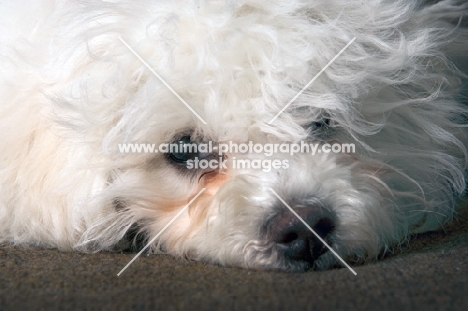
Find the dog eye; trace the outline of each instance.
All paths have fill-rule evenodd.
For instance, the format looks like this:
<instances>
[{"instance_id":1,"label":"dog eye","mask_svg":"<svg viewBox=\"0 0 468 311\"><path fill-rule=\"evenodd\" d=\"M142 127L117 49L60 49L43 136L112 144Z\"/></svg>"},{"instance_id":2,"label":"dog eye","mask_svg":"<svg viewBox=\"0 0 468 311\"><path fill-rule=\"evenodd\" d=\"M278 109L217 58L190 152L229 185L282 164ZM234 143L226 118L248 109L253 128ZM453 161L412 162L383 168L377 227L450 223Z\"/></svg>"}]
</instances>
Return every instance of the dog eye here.
<instances>
[{"instance_id":1,"label":"dog eye","mask_svg":"<svg viewBox=\"0 0 468 311\"><path fill-rule=\"evenodd\" d=\"M321 120L315 121L311 123L310 122L309 129L312 131L323 130L329 127L330 125L330 119L328 118L322 118Z\"/></svg>"},{"instance_id":2,"label":"dog eye","mask_svg":"<svg viewBox=\"0 0 468 311\"><path fill-rule=\"evenodd\" d=\"M192 160L196 158L198 158L197 157L196 153L182 153L179 152L175 153L170 153L169 156L172 161L179 163L184 163L188 161L188 160Z\"/></svg>"},{"instance_id":3,"label":"dog eye","mask_svg":"<svg viewBox=\"0 0 468 311\"><path fill-rule=\"evenodd\" d=\"M183 164L190 160L199 159L203 159L208 157L211 155L208 153L203 153L198 151L198 143L191 140L191 136L185 136L172 143L178 146L177 152L169 152L168 157L174 162Z\"/></svg>"}]
</instances>

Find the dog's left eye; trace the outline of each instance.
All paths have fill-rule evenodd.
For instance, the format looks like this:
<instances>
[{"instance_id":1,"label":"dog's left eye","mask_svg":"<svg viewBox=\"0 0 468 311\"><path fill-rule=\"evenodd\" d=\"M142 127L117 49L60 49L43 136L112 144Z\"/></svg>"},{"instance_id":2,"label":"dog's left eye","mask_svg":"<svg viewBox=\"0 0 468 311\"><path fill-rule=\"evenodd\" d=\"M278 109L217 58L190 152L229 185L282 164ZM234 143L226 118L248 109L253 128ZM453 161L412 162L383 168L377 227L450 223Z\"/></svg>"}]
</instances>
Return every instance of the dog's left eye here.
<instances>
[{"instance_id":1,"label":"dog's left eye","mask_svg":"<svg viewBox=\"0 0 468 311\"><path fill-rule=\"evenodd\" d=\"M311 131L322 130L323 130L329 127L330 125L330 119L328 118L322 118L321 120L315 121L310 123L309 127Z\"/></svg>"},{"instance_id":2,"label":"dog's left eye","mask_svg":"<svg viewBox=\"0 0 468 311\"><path fill-rule=\"evenodd\" d=\"M168 157L174 162L183 164L190 160L199 159L203 159L208 157L211 155L208 153L198 152L198 143L191 140L191 136L185 136L181 138L176 142L171 143L176 144L178 148L177 152L172 152L168 154Z\"/></svg>"}]
</instances>

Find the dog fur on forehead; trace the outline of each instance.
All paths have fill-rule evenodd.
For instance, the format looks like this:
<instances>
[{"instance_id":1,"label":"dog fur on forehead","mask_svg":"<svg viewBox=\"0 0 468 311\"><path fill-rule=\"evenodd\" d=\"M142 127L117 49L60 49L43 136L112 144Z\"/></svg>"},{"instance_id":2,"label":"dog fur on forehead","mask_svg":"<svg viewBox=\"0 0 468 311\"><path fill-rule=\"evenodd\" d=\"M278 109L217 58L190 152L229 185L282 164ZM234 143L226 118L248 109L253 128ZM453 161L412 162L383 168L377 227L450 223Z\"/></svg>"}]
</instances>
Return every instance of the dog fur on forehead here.
<instances>
[{"instance_id":1,"label":"dog fur on forehead","mask_svg":"<svg viewBox=\"0 0 468 311\"><path fill-rule=\"evenodd\" d=\"M32 3L0 1L0 82L0 241L88 252L139 248L157 235L192 198L207 188L150 246L149 250L230 266L301 271L310 268L325 269L334 266L338 260L289 213L274 191L313 227L342 258L354 264L374 259L416 233L437 229L452 218L466 187L468 110L466 105L468 38L468 3L455 0L431 1L396 0L188 1L61 1L43 0ZM162 144L183 140L192 142L279 143L355 144L355 153L281 154L259 156L261 160L281 159L288 168L266 170L233 168L234 159L250 160L260 155L227 153L223 158L230 168L219 170L190 169L178 162L188 154L122 153L118 144L137 143ZM324 72L274 120L270 122L350 41L354 40ZM127 44L186 101L190 109L123 43Z\"/></svg>"}]
</instances>

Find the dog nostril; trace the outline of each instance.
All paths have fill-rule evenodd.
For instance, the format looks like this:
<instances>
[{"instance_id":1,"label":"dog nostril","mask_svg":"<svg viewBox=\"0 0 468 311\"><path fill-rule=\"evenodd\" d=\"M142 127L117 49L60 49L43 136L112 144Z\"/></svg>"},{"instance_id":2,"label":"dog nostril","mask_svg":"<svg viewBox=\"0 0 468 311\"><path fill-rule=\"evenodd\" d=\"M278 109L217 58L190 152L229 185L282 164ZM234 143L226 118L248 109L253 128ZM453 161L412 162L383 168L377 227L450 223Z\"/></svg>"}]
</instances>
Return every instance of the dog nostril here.
<instances>
[{"instance_id":1,"label":"dog nostril","mask_svg":"<svg viewBox=\"0 0 468 311\"><path fill-rule=\"evenodd\" d=\"M289 211L282 211L274 216L266 226L268 239L276 244L276 248L283 254L285 258L313 263L317 258L328 250L320 240L293 214ZM330 212L320 207L307 207L295 209L298 214L325 242L329 243L329 239L335 227L334 215Z\"/></svg>"},{"instance_id":2,"label":"dog nostril","mask_svg":"<svg viewBox=\"0 0 468 311\"><path fill-rule=\"evenodd\" d=\"M323 238L329 235L334 229L334 223L331 219L327 218L321 218L316 224L313 228L314 231L322 238Z\"/></svg>"},{"instance_id":3,"label":"dog nostril","mask_svg":"<svg viewBox=\"0 0 468 311\"><path fill-rule=\"evenodd\" d=\"M289 233L285 234L281 241L279 243L287 244L296 240L299 238L298 234L294 232Z\"/></svg>"}]
</instances>

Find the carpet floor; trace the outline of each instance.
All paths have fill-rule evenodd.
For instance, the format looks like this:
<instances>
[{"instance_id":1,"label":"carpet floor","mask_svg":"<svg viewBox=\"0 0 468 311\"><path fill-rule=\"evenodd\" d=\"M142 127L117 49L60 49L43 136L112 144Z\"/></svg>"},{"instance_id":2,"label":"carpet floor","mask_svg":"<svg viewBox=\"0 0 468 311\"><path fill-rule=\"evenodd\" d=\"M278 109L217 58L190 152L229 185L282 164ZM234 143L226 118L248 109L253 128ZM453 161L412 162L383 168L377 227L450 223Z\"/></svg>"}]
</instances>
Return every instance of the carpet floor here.
<instances>
[{"instance_id":1,"label":"carpet floor","mask_svg":"<svg viewBox=\"0 0 468 311\"><path fill-rule=\"evenodd\" d=\"M0 310L240 310L462 310L468 310L468 209L464 208L456 221L442 230L417 236L399 251L377 262L355 267L356 277L346 268L320 272L290 273L263 271L251 271L234 268L227 268L195 262L179 260L166 255L145 255L138 258L119 278L116 274L133 258L134 254L107 253L91 254L69 253L46 249L16 247L8 245L0 245Z\"/></svg>"}]
</instances>

